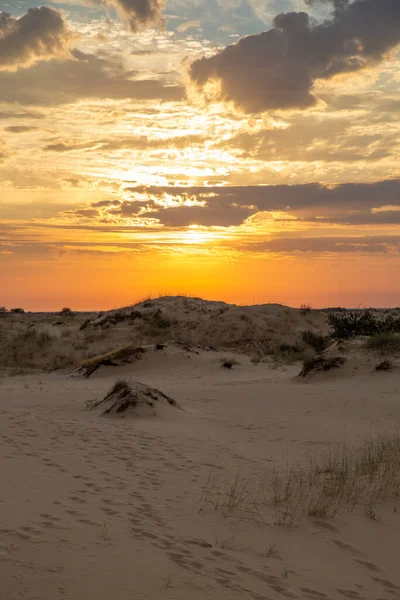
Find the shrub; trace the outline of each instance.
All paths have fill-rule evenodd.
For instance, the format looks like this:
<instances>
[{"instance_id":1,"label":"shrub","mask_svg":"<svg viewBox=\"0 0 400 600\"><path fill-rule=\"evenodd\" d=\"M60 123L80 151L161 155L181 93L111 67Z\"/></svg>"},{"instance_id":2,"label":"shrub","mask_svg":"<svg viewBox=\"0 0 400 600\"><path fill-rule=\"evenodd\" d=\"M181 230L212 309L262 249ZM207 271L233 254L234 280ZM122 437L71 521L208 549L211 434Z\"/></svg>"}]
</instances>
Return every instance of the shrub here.
<instances>
[{"instance_id":1,"label":"shrub","mask_svg":"<svg viewBox=\"0 0 400 600\"><path fill-rule=\"evenodd\" d=\"M74 316L74 312L68 307L63 307L59 313L59 315L64 316Z\"/></svg>"},{"instance_id":2,"label":"shrub","mask_svg":"<svg viewBox=\"0 0 400 600\"><path fill-rule=\"evenodd\" d=\"M393 363L392 363L388 360L384 360L376 365L375 370L378 371L388 371L393 369L394 367Z\"/></svg>"},{"instance_id":3,"label":"shrub","mask_svg":"<svg viewBox=\"0 0 400 600\"><path fill-rule=\"evenodd\" d=\"M329 338L323 335L314 332L310 330L302 331L302 341L306 344L314 349L318 353L322 353L327 347L329 342Z\"/></svg>"},{"instance_id":4,"label":"shrub","mask_svg":"<svg viewBox=\"0 0 400 600\"><path fill-rule=\"evenodd\" d=\"M159 328L164 329L169 328L171 325L171 321L169 317L161 312L161 310L158 310L154 315L154 325Z\"/></svg>"},{"instance_id":5,"label":"shrub","mask_svg":"<svg viewBox=\"0 0 400 600\"><path fill-rule=\"evenodd\" d=\"M278 347L279 348L275 351L275 355L280 358L284 361L288 363L294 362L300 360L304 357L304 347L298 344L281 343Z\"/></svg>"},{"instance_id":6,"label":"shrub","mask_svg":"<svg viewBox=\"0 0 400 600\"><path fill-rule=\"evenodd\" d=\"M381 333L371 337L366 341L365 346L368 350L376 351L382 354L394 354L400 352L400 335L391 333Z\"/></svg>"},{"instance_id":7,"label":"shrub","mask_svg":"<svg viewBox=\"0 0 400 600\"><path fill-rule=\"evenodd\" d=\"M320 355L304 359L304 361L302 370L299 375L305 377L309 373L313 371L328 371L339 368L346 362L345 358L340 356L334 357L326 357Z\"/></svg>"},{"instance_id":8,"label":"shrub","mask_svg":"<svg viewBox=\"0 0 400 600\"><path fill-rule=\"evenodd\" d=\"M25 312L23 308L14 308L10 309L11 314L12 313L19 314L24 314Z\"/></svg>"},{"instance_id":9,"label":"shrub","mask_svg":"<svg viewBox=\"0 0 400 600\"><path fill-rule=\"evenodd\" d=\"M235 366L239 364L239 362L233 358L225 358L227 359L222 359L221 364L221 365L223 368L232 369L233 366Z\"/></svg>"},{"instance_id":10,"label":"shrub","mask_svg":"<svg viewBox=\"0 0 400 600\"><path fill-rule=\"evenodd\" d=\"M310 313L312 310L312 308L310 304L301 304L300 309L301 314L305 315L306 314Z\"/></svg>"},{"instance_id":11,"label":"shrub","mask_svg":"<svg viewBox=\"0 0 400 600\"><path fill-rule=\"evenodd\" d=\"M331 337L338 339L347 339L357 336L370 336L385 333L400 333L400 318L390 314L386 314L381 317L377 316L372 309L364 309L366 310L344 312L331 314L328 317L328 321L331 328Z\"/></svg>"},{"instance_id":12,"label":"shrub","mask_svg":"<svg viewBox=\"0 0 400 600\"><path fill-rule=\"evenodd\" d=\"M4 306L3 306L1 307L0 308L0 314L3 314L8 313L8 309Z\"/></svg>"}]
</instances>

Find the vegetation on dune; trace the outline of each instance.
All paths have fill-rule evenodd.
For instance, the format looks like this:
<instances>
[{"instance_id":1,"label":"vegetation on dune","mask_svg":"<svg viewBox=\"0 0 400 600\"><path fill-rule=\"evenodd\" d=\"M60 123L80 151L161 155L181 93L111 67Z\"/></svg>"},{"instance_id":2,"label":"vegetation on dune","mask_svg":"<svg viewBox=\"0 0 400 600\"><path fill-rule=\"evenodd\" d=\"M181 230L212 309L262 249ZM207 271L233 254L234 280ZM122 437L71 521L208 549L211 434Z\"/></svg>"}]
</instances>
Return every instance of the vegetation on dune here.
<instances>
[{"instance_id":1,"label":"vegetation on dune","mask_svg":"<svg viewBox=\"0 0 400 600\"><path fill-rule=\"evenodd\" d=\"M393 333L400 333L400 318L391 313L387 313L381 316L377 315L373 309L366 309L358 311L349 311L338 313L333 313L328 316L328 322L331 328L331 337L335 339L348 339L358 336L372 336L380 334Z\"/></svg>"},{"instance_id":2,"label":"vegetation on dune","mask_svg":"<svg viewBox=\"0 0 400 600\"><path fill-rule=\"evenodd\" d=\"M310 304L305 303L300 305L300 311L302 315L305 315L311 312L312 310L312 308Z\"/></svg>"},{"instance_id":3,"label":"vegetation on dune","mask_svg":"<svg viewBox=\"0 0 400 600\"><path fill-rule=\"evenodd\" d=\"M378 520L380 511L390 501L398 504L400 497L400 434L384 432L369 436L358 445L347 442L330 444L325 452L319 451L309 454L302 460L291 465L283 465L260 477L244 478L239 472L230 480L220 468L212 470L204 486L199 513L209 508L219 511L224 518L253 520L259 524L289 527L297 527L305 518L330 519L345 510L353 511L361 509L371 520Z\"/></svg>"},{"instance_id":4,"label":"vegetation on dune","mask_svg":"<svg viewBox=\"0 0 400 600\"><path fill-rule=\"evenodd\" d=\"M389 371L393 369L394 367L393 363L391 361L387 360L383 360L375 366L375 370L378 371Z\"/></svg>"},{"instance_id":5,"label":"vegetation on dune","mask_svg":"<svg viewBox=\"0 0 400 600\"><path fill-rule=\"evenodd\" d=\"M302 331L302 341L308 346L314 349L317 353L321 353L326 349L329 344L329 337L321 334L316 333L310 330Z\"/></svg>"},{"instance_id":6,"label":"vegetation on dune","mask_svg":"<svg viewBox=\"0 0 400 600\"><path fill-rule=\"evenodd\" d=\"M15 374L26 372L32 370L53 370L70 367L74 362L72 357L69 352L64 353L56 350L55 339L47 331L37 331L33 326L23 331L15 330L8 328L2 328L0 331L0 366Z\"/></svg>"},{"instance_id":7,"label":"vegetation on dune","mask_svg":"<svg viewBox=\"0 0 400 600\"><path fill-rule=\"evenodd\" d=\"M67 307L63 307L59 313L60 316L65 316L67 317L74 316L74 313L71 308Z\"/></svg>"},{"instance_id":8,"label":"vegetation on dune","mask_svg":"<svg viewBox=\"0 0 400 600\"><path fill-rule=\"evenodd\" d=\"M114 384L104 398L99 400L86 400L86 406L87 410L92 410L101 406L103 415L107 415L113 413L118 414L125 413L127 410L141 406L147 407L153 409L159 400L165 401L171 406L178 407L176 401L169 397L159 390L145 385L138 382L129 382L124 379L119 379Z\"/></svg>"},{"instance_id":9,"label":"vegetation on dune","mask_svg":"<svg viewBox=\"0 0 400 600\"><path fill-rule=\"evenodd\" d=\"M231 369L235 366L241 364L234 358L223 358L221 361L221 365L222 367L227 369Z\"/></svg>"},{"instance_id":10,"label":"vegetation on dune","mask_svg":"<svg viewBox=\"0 0 400 600\"><path fill-rule=\"evenodd\" d=\"M326 372L331 370L340 368L346 362L346 358L341 356L331 357L325 357L321 355L317 355L312 357L307 358L304 360L303 367L300 373L300 376L304 377L311 372Z\"/></svg>"},{"instance_id":11,"label":"vegetation on dune","mask_svg":"<svg viewBox=\"0 0 400 600\"><path fill-rule=\"evenodd\" d=\"M365 343L365 347L369 350L376 351L384 355L387 354L393 354L400 353L400 335L392 333L380 333L370 337Z\"/></svg>"}]
</instances>

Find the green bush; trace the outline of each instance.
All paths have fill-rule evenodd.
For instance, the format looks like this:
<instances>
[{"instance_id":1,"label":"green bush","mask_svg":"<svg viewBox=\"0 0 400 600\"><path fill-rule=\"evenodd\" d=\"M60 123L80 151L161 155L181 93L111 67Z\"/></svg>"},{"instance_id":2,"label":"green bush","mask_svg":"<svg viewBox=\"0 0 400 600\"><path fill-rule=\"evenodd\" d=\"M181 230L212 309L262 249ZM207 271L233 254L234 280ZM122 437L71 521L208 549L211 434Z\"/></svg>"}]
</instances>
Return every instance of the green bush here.
<instances>
[{"instance_id":1,"label":"green bush","mask_svg":"<svg viewBox=\"0 0 400 600\"><path fill-rule=\"evenodd\" d=\"M328 322L331 328L331 337L337 339L348 339L357 336L372 336L387 333L400 333L400 318L388 313L380 317L376 315L372 309L367 309L358 311L349 311L331 314L328 317Z\"/></svg>"},{"instance_id":2,"label":"green bush","mask_svg":"<svg viewBox=\"0 0 400 600\"><path fill-rule=\"evenodd\" d=\"M327 348L329 341L329 337L314 332L310 330L302 331L302 341L307 345L314 349L317 353L321 353Z\"/></svg>"}]
</instances>

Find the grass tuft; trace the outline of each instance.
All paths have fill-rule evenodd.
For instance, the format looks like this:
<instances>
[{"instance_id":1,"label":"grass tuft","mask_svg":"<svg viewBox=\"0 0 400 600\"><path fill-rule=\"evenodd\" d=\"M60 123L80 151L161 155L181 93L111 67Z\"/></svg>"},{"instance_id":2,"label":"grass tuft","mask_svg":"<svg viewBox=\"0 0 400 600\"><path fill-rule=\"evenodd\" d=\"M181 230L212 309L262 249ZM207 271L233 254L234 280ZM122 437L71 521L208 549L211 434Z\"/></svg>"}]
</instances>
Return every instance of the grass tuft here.
<instances>
[{"instance_id":1,"label":"grass tuft","mask_svg":"<svg viewBox=\"0 0 400 600\"><path fill-rule=\"evenodd\" d=\"M340 368L346 362L346 358L340 356L334 357L327 357L319 355L308 358L306 358L303 363L303 367L300 373L300 376L304 377L311 372L326 372L331 370Z\"/></svg>"},{"instance_id":2,"label":"grass tuft","mask_svg":"<svg viewBox=\"0 0 400 600\"><path fill-rule=\"evenodd\" d=\"M375 370L378 371L389 371L393 369L394 368L394 364L391 361L387 360L383 360L375 366Z\"/></svg>"},{"instance_id":3,"label":"grass tuft","mask_svg":"<svg viewBox=\"0 0 400 600\"><path fill-rule=\"evenodd\" d=\"M366 349L376 351L384 355L400 353L400 335L392 333L383 333L374 335L367 340L365 344Z\"/></svg>"},{"instance_id":4,"label":"grass tuft","mask_svg":"<svg viewBox=\"0 0 400 600\"><path fill-rule=\"evenodd\" d=\"M314 349L318 353L322 353L327 347L329 343L329 339L328 337L314 332L310 330L302 331L302 341L308 346Z\"/></svg>"},{"instance_id":5,"label":"grass tuft","mask_svg":"<svg viewBox=\"0 0 400 600\"><path fill-rule=\"evenodd\" d=\"M223 518L246 519L255 520L260 524L273 524L286 527L296 527L304 518L331 519L344 510L362 510L371 520L379 520L379 509L389 502L398 502L400 497L400 432L369 435L358 447L348 442L331 444L325 452L319 451L309 455L303 460L294 464L277 467L270 473L256 481L252 478L246 479L237 474L231 484L221 480L221 471L214 468L203 489L201 510L208 506L221 512Z\"/></svg>"}]
</instances>

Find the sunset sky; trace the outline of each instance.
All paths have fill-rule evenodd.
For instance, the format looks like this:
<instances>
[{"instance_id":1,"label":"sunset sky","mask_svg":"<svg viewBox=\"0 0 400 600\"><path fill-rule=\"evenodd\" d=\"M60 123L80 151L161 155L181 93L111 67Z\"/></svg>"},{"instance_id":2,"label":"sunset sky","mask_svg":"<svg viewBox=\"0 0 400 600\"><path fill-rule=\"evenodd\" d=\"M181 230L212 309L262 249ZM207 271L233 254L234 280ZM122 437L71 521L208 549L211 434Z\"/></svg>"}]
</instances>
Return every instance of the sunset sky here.
<instances>
[{"instance_id":1,"label":"sunset sky","mask_svg":"<svg viewBox=\"0 0 400 600\"><path fill-rule=\"evenodd\" d=\"M0 0L0 211L0 305L36 310L56 310L66 305L76 309L105 309L132 303L149 294L187 294L239 303L281 302L294 306L309 302L312 306L400 306L400 0L129 0L58 0L38 9L34 1Z\"/></svg>"}]
</instances>

